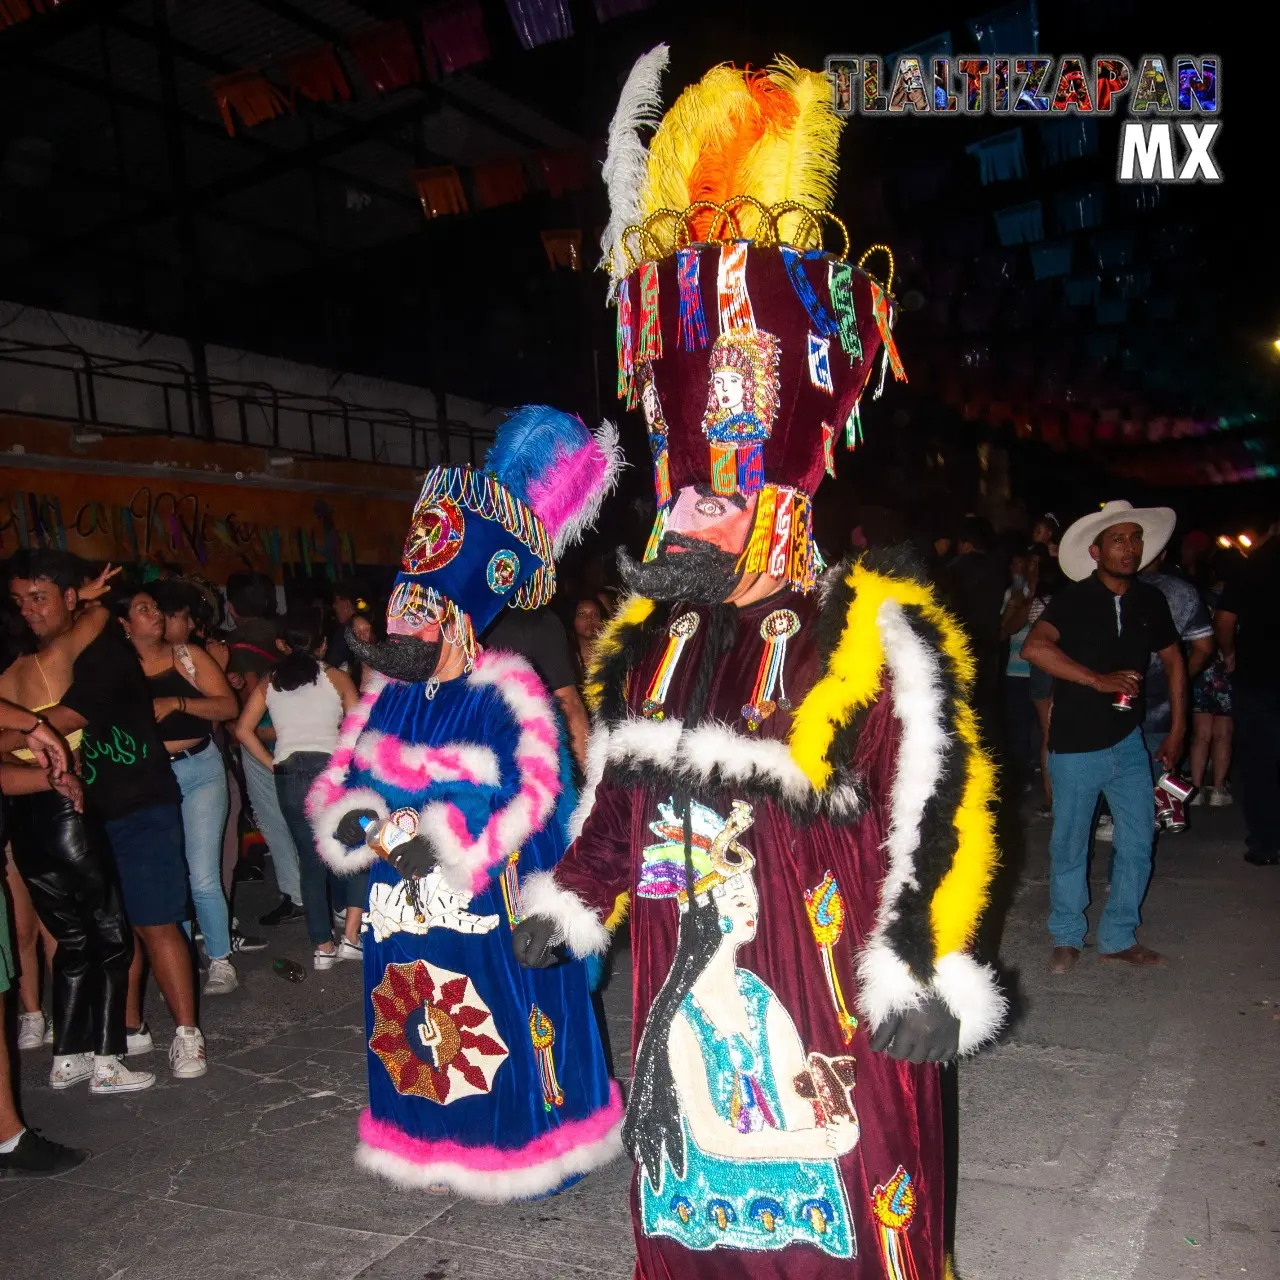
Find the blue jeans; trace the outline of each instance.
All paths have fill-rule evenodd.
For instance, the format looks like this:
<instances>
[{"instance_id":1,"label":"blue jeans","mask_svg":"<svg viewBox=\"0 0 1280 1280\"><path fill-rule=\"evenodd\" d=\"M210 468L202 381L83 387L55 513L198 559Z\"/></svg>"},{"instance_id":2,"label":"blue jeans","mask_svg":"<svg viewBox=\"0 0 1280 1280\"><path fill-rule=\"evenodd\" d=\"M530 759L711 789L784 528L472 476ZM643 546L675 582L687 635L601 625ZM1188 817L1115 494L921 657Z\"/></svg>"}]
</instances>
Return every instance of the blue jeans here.
<instances>
[{"instance_id":1,"label":"blue jeans","mask_svg":"<svg viewBox=\"0 0 1280 1280\"><path fill-rule=\"evenodd\" d=\"M296 904L301 904L302 900L298 852L289 827L280 809L274 775L246 750L242 750L241 757L247 789L255 823L266 841L272 860L278 888Z\"/></svg>"},{"instance_id":2,"label":"blue jeans","mask_svg":"<svg viewBox=\"0 0 1280 1280\"><path fill-rule=\"evenodd\" d=\"M305 812L305 802L307 791L329 761L326 753L296 752L276 765L274 776L280 807L298 848L302 899L310 941L315 945L333 942L333 925L330 913L330 898L334 910L365 906L368 876L366 871L345 878L332 873L316 851L313 832Z\"/></svg>"},{"instance_id":3,"label":"blue jeans","mask_svg":"<svg viewBox=\"0 0 1280 1280\"><path fill-rule=\"evenodd\" d=\"M223 837L229 810L229 799L225 765L218 747L211 741L198 754L173 761L173 769L182 791L182 816L185 852L193 904L204 938L205 949L210 959L226 958L231 952L229 912L222 880Z\"/></svg>"},{"instance_id":4,"label":"blue jeans","mask_svg":"<svg viewBox=\"0 0 1280 1280\"><path fill-rule=\"evenodd\" d=\"M1118 744L1100 751L1076 753L1049 753L1049 768L1053 791L1053 829L1050 844L1051 872L1049 929L1055 945L1082 948L1087 929L1089 844L1099 797L1105 795L1115 824L1110 893L1098 925L1097 946L1101 953L1118 952L1132 946L1151 872L1154 837L1154 801L1150 761L1140 728L1134 730Z\"/></svg>"}]
</instances>

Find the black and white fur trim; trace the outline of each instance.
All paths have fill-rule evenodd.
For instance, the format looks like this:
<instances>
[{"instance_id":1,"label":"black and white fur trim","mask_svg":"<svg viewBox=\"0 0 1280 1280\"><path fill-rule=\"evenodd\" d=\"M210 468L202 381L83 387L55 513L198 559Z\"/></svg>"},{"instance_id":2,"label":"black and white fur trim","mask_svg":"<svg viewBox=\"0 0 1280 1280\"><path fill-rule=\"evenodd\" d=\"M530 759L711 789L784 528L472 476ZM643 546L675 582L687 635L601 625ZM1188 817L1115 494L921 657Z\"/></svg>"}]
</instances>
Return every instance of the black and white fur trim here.
<instances>
[{"instance_id":1,"label":"black and white fur trim","mask_svg":"<svg viewBox=\"0 0 1280 1280\"><path fill-rule=\"evenodd\" d=\"M860 1005L874 1027L895 1013L918 1006L929 991L939 995L960 1022L960 1053L970 1053L994 1036L1003 1023L1007 1005L992 969L957 951L934 960L930 901L955 852L957 838L953 820L964 784L966 747L954 730L956 679L939 641L918 612L889 599L879 608L877 623L893 686L893 708L901 729L885 848L889 860L874 930L858 958Z\"/></svg>"},{"instance_id":2,"label":"black and white fur trim","mask_svg":"<svg viewBox=\"0 0 1280 1280\"><path fill-rule=\"evenodd\" d=\"M894 1015L918 1007L929 994L938 995L960 1023L959 1054L969 1055L998 1035L1007 1015L1007 1001L1000 989L994 970L962 952L952 952L937 959L932 981L926 985L919 982L903 959L895 954L883 938L873 938L858 955L859 1007L874 1030Z\"/></svg>"}]
</instances>

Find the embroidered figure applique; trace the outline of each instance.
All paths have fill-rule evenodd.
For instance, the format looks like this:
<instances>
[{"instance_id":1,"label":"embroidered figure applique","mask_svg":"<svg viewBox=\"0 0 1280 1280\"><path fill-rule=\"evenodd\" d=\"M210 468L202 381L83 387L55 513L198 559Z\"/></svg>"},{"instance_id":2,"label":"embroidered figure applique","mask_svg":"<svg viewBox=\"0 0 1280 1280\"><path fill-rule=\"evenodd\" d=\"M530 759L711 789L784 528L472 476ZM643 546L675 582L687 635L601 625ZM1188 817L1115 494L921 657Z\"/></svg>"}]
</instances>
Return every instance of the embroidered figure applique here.
<instances>
[{"instance_id":1,"label":"embroidered figure applique","mask_svg":"<svg viewBox=\"0 0 1280 1280\"><path fill-rule=\"evenodd\" d=\"M380 943L395 933L407 933L422 936L435 927L472 935L488 933L498 925L500 917L496 915L481 916L467 911L472 895L455 892L447 887L438 869L434 869L427 875L415 881L402 880L395 884L376 882L370 886L369 905L363 917L363 927L371 931L375 940Z\"/></svg>"},{"instance_id":2,"label":"embroidered figure applique","mask_svg":"<svg viewBox=\"0 0 1280 1280\"><path fill-rule=\"evenodd\" d=\"M735 800L727 817L694 800L686 811L668 799L650 828L657 840L643 850L637 895L651 899L674 898L679 910L681 964L670 972L653 1004L638 1052L633 1096L672 1101L640 1111L634 1141L640 1172L641 1226L646 1235L670 1237L689 1249L779 1250L803 1241L839 1258L854 1258L857 1246L838 1159L857 1145L859 1130L849 1093L853 1060L805 1053L793 1021L772 990L755 974L738 966L737 951L756 937L761 905L753 874L756 859L744 843L754 819L750 804ZM804 1061L804 1071L779 1073L778 1063Z\"/></svg>"},{"instance_id":3,"label":"embroidered figure applique","mask_svg":"<svg viewBox=\"0 0 1280 1280\"><path fill-rule=\"evenodd\" d=\"M535 1004L529 1018L530 1035L538 1065L542 1088L544 1109L549 1112L555 1107L563 1106L564 1095L556 1075L552 1050L555 1043L555 1029L549 1017Z\"/></svg>"},{"instance_id":4,"label":"embroidered figure applique","mask_svg":"<svg viewBox=\"0 0 1280 1280\"><path fill-rule=\"evenodd\" d=\"M877 1232L887 1280L918 1280L918 1271L913 1257L907 1232L915 1211L916 1200L914 1184L903 1166L899 1166L887 1183L874 1187L872 1206L877 1225Z\"/></svg>"},{"instance_id":5,"label":"embroidered figure applique","mask_svg":"<svg viewBox=\"0 0 1280 1280\"><path fill-rule=\"evenodd\" d=\"M497 594L506 594L510 592L518 578L520 569L519 560L515 553L508 549L503 549L495 553L487 565L486 576L489 588Z\"/></svg>"},{"instance_id":6,"label":"embroidered figure applique","mask_svg":"<svg viewBox=\"0 0 1280 1280\"><path fill-rule=\"evenodd\" d=\"M375 1020L369 1048L380 1058L396 1091L445 1105L466 1097L490 1093L496 1073L510 1054L497 1030L490 1011L469 977L421 960L409 963L387 965L382 981L371 992Z\"/></svg>"},{"instance_id":7,"label":"embroidered figure applique","mask_svg":"<svg viewBox=\"0 0 1280 1280\"><path fill-rule=\"evenodd\" d=\"M800 626L798 615L792 610L783 609L770 612L761 623L760 633L765 645L750 699L741 712L749 730L754 732L779 707L789 712L793 705L785 693L784 668L788 641L798 633Z\"/></svg>"},{"instance_id":8,"label":"embroidered figure applique","mask_svg":"<svg viewBox=\"0 0 1280 1280\"><path fill-rule=\"evenodd\" d=\"M710 383L702 427L711 448L711 484L716 493L749 496L758 493L763 486L764 442L769 439L779 409L779 345L776 337L760 329L749 332L722 333L713 344L709 361Z\"/></svg>"},{"instance_id":9,"label":"embroidered figure applique","mask_svg":"<svg viewBox=\"0 0 1280 1280\"><path fill-rule=\"evenodd\" d=\"M823 967L835 1007L844 1043L849 1045L857 1026L857 1019L848 1011L835 968L834 947L843 934L845 919L845 905L837 883L829 870L818 885L805 892L806 910L813 935L821 953Z\"/></svg>"},{"instance_id":10,"label":"embroidered figure applique","mask_svg":"<svg viewBox=\"0 0 1280 1280\"><path fill-rule=\"evenodd\" d=\"M686 645L699 628L700 618L697 613L689 612L679 616L670 624L668 643L652 679L642 706L642 713L646 718L660 721L665 718L664 704L680 657Z\"/></svg>"}]
</instances>

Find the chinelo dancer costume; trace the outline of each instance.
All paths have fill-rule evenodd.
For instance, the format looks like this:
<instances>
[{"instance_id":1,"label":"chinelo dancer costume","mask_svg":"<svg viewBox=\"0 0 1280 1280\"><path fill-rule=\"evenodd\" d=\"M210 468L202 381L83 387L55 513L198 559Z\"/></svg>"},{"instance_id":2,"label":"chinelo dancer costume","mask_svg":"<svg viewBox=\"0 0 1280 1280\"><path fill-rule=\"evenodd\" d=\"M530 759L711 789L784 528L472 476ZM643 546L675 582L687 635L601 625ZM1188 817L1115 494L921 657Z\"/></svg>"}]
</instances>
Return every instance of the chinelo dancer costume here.
<instances>
[{"instance_id":1,"label":"chinelo dancer costume","mask_svg":"<svg viewBox=\"0 0 1280 1280\"><path fill-rule=\"evenodd\" d=\"M404 1186L452 1190L466 1197L499 1202L553 1194L618 1154L622 1099L608 1076L583 963L533 974L517 965L510 942L528 874L551 869L563 852L573 799L568 759L548 694L529 664L516 654L477 650L475 636L506 606L537 608L555 591L555 556L592 523L620 465L615 430L608 423L595 438L579 420L543 406L526 406L503 423L482 469L440 466L426 474L388 610L388 640L375 646L347 640L369 672L358 707L343 724L339 744L307 798L320 855L339 873L371 867L364 944L370 1107L361 1120L357 1163Z\"/></svg>"},{"instance_id":2,"label":"chinelo dancer costume","mask_svg":"<svg viewBox=\"0 0 1280 1280\"><path fill-rule=\"evenodd\" d=\"M974 663L960 631L906 555L869 556L825 572L811 532L810 501L842 434L851 449L860 439L859 399L871 378L905 377L892 334L891 274L882 282L820 246L834 186L839 128L827 79L784 60L762 72L719 66L677 100L645 150L636 127L655 123L664 45L641 58L625 87L605 168L614 213L604 238L618 308L619 394L645 411L654 457L659 514L643 564L619 554L631 595L601 639L587 690L594 714L589 777L569 851L553 870L526 879L514 947L526 965L552 964L561 939L579 957L607 948L616 898L629 893L634 974L635 1076L622 1140L637 1164L631 1199L640 1280L943 1279L944 1162L938 1062L972 1051L997 1033L1006 1007L992 972L969 954L994 870L993 773L967 700Z\"/></svg>"}]
</instances>

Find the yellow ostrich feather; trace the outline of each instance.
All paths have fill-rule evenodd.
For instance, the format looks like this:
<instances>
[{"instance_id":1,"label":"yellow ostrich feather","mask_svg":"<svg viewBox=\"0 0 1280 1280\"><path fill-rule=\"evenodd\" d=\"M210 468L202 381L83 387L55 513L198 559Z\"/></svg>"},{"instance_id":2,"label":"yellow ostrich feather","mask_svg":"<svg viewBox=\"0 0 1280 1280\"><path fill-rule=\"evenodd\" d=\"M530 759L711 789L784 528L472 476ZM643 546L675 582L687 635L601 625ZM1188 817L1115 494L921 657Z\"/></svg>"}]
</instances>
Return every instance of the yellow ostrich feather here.
<instances>
[{"instance_id":1,"label":"yellow ostrich feather","mask_svg":"<svg viewBox=\"0 0 1280 1280\"><path fill-rule=\"evenodd\" d=\"M737 196L749 196L768 206L790 200L817 209L829 209L834 196L839 136L844 121L833 110L829 82L823 73L807 71L788 58L780 57L765 71L741 70L728 65L717 66L683 92L665 116L650 145L647 176L640 206L645 219L660 209L683 210L700 200L722 204ZM748 238L760 234L759 213L744 204L738 212L738 226ZM707 235L716 216L708 211L690 220L695 238ZM793 222L787 227L789 241L804 243L813 236L811 227Z\"/></svg>"},{"instance_id":2,"label":"yellow ostrich feather","mask_svg":"<svg viewBox=\"0 0 1280 1280\"><path fill-rule=\"evenodd\" d=\"M785 128L767 128L759 142L752 148L743 171L744 191L768 207L792 200L812 209L829 210L834 202L838 169L839 142L844 120L833 109L831 87L825 74L802 69L791 60L780 56L768 70L769 80L795 102L794 120ZM795 233L807 224L790 219L784 226L789 240L797 243L799 236Z\"/></svg>"},{"instance_id":3,"label":"yellow ostrich feather","mask_svg":"<svg viewBox=\"0 0 1280 1280\"><path fill-rule=\"evenodd\" d=\"M736 178L734 144L755 127L759 114L743 72L725 63L708 71L699 82L686 88L665 115L650 144L647 179L641 201L642 213L645 218L662 208L682 210L699 198L719 202L736 191L727 190Z\"/></svg>"}]
</instances>

